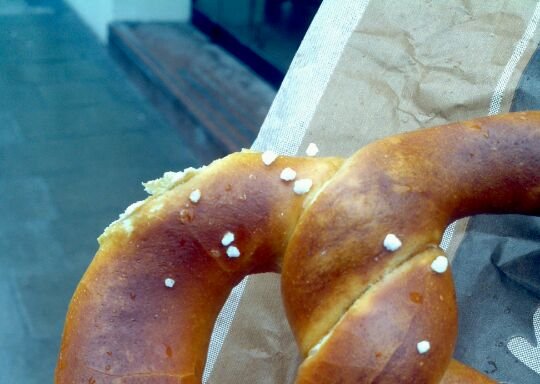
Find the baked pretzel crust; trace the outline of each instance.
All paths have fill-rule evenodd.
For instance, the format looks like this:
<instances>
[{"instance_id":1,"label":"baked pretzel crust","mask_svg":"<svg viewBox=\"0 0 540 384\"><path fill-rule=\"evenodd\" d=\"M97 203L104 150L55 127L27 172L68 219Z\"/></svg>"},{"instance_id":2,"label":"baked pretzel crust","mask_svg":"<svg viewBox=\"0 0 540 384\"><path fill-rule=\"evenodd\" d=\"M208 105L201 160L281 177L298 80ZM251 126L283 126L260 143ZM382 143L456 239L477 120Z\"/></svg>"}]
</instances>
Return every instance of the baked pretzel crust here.
<instances>
[{"instance_id":1,"label":"baked pretzel crust","mask_svg":"<svg viewBox=\"0 0 540 384\"><path fill-rule=\"evenodd\" d=\"M306 158L281 156L267 166L259 153L246 151L228 156L199 171L187 171L126 212L120 219L108 227L99 239L100 248L78 286L69 306L55 378L55 383L200 383L212 328L218 314L233 287L247 274L281 271L283 297L288 319L304 358L296 383L488 383L492 380L451 359L457 331L456 302L450 270L433 272L431 262L445 253L437 247L447 224L458 218L481 213L516 213L534 215L540 214L540 112L527 112L484 118L390 137L367 146L349 158ZM297 179L310 179L312 187L295 194L292 181L283 181L279 175L286 166L296 170ZM384 245L385 236L392 233L402 242L399 248L389 251ZM429 350L420 352L420 341L429 341ZM224 236L229 232L235 237L231 242Z\"/></svg>"}]
</instances>

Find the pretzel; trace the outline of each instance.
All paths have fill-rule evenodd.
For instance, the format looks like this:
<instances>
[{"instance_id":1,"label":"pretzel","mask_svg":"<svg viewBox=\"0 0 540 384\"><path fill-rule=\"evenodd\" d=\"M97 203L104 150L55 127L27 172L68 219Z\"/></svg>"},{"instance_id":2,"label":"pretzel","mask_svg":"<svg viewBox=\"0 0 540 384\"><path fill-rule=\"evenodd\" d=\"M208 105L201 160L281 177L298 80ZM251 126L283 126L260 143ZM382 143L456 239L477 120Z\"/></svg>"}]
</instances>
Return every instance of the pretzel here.
<instances>
[{"instance_id":1,"label":"pretzel","mask_svg":"<svg viewBox=\"0 0 540 384\"><path fill-rule=\"evenodd\" d=\"M457 330L457 312L452 277L444 251L438 247L445 227L458 218L481 213L540 214L540 112L530 112L495 116L393 136L368 145L347 159L279 156L248 151L232 154L200 169L168 174L145 185L152 196L132 206L99 237L100 248L77 288L68 310L55 379L57 383L200 383L212 330L217 316L232 288L250 273L281 272L282 294L288 319L304 359L298 370L297 383L494 383L491 379L452 359Z\"/></svg>"}]
</instances>

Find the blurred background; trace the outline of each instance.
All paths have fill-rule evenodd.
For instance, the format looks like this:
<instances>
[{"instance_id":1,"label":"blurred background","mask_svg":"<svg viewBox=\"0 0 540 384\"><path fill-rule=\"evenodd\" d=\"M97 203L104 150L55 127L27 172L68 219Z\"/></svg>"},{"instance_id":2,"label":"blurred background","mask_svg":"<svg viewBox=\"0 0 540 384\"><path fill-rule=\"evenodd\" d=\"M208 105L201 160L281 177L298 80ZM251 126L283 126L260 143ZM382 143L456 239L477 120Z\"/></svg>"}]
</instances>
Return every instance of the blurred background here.
<instances>
[{"instance_id":1,"label":"blurred background","mask_svg":"<svg viewBox=\"0 0 540 384\"><path fill-rule=\"evenodd\" d=\"M96 239L110 222L131 203L144 198L141 182L158 177L166 171L200 166L233 151L249 146L254 139L295 52L321 2L313 0L0 0L0 383L47 383L52 381L66 310L73 291L97 249Z\"/></svg>"}]
</instances>

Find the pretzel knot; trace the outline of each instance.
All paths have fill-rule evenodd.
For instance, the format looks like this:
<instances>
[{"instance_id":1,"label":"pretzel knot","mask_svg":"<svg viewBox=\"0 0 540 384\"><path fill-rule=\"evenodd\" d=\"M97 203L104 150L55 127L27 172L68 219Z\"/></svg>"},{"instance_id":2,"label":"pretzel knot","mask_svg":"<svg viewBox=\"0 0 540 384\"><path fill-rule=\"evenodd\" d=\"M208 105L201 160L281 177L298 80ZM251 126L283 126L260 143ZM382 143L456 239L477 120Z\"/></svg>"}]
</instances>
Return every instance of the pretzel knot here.
<instances>
[{"instance_id":1,"label":"pretzel knot","mask_svg":"<svg viewBox=\"0 0 540 384\"><path fill-rule=\"evenodd\" d=\"M200 383L212 330L217 316L232 288L248 274L280 271L286 313L304 360L298 369L297 383L491 383L490 379L452 359L457 330L457 312L451 271L445 253L438 247L445 227L455 219L481 213L517 213L535 215L540 213L540 113L527 112L480 119L390 137L369 145L348 158L281 157L269 151L263 154L247 151L233 154L199 170L170 173L145 185L151 197L128 208L99 238L100 248L74 294L68 311L56 373L56 383Z\"/></svg>"}]
</instances>

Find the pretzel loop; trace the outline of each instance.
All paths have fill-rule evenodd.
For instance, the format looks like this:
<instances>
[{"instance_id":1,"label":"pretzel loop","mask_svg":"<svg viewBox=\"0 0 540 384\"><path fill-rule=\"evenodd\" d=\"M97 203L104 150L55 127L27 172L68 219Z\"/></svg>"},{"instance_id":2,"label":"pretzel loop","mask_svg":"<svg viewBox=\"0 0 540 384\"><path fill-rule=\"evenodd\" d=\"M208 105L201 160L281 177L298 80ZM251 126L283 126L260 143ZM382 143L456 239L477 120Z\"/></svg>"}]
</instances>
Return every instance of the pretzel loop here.
<instances>
[{"instance_id":1,"label":"pretzel loop","mask_svg":"<svg viewBox=\"0 0 540 384\"><path fill-rule=\"evenodd\" d=\"M456 337L457 321L455 297L451 273L443 251L438 246L445 226L461 217L482 213L540 214L540 112L527 112L480 119L390 137L367 146L349 158L295 158L247 151L230 155L201 170L187 170L147 184L151 197L129 208L99 239L100 248L75 292L68 311L55 378L56 384L89 383L200 383L212 330L218 313L233 287L247 274L266 272L282 272L282 293L287 316L304 360L298 370L297 384L318 383L493 383L489 378L451 359Z\"/></svg>"}]
</instances>

